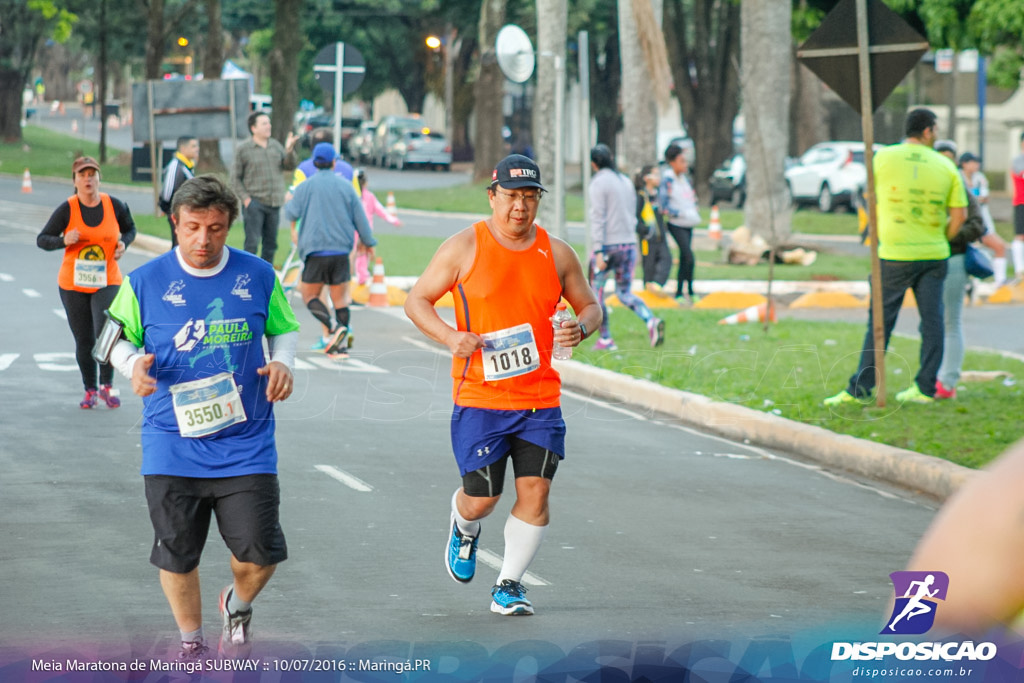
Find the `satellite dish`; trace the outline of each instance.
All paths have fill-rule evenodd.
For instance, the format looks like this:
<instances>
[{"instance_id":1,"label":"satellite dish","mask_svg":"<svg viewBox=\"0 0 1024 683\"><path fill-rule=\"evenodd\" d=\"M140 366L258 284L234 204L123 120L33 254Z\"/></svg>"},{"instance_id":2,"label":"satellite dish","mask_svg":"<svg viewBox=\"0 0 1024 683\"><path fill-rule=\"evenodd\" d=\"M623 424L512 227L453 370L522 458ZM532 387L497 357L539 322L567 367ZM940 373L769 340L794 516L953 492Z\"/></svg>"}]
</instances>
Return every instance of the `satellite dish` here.
<instances>
[{"instance_id":1,"label":"satellite dish","mask_svg":"<svg viewBox=\"0 0 1024 683\"><path fill-rule=\"evenodd\" d=\"M496 60L503 74L510 80L516 83L524 83L532 76L535 65L535 53L529 37L519 26L512 24L507 24L497 34L495 45Z\"/></svg>"}]
</instances>

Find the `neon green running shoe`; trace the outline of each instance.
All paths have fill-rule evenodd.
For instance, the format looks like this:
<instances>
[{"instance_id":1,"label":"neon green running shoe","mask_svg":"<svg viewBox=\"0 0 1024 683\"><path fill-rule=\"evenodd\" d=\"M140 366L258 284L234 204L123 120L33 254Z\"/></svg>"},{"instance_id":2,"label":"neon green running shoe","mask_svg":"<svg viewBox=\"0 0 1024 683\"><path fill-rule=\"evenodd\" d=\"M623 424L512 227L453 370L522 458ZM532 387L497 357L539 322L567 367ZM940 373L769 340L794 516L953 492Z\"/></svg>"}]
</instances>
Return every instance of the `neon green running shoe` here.
<instances>
[{"instance_id":1,"label":"neon green running shoe","mask_svg":"<svg viewBox=\"0 0 1024 683\"><path fill-rule=\"evenodd\" d=\"M845 390L833 396L824 399L823 404L825 406L836 406L845 404L858 403L861 401L852 395Z\"/></svg>"},{"instance_id":2,"label":"neon green running shoe","mask_svg":"<svg viewBox=\"0 0 1024 683\"><path fill-rule=\"evenodd\" d=\"M895 398L902 403L909 402L921 404L929 404L934 403L935 399L922 393L915 382L908 388L896 394Z\"/></svg>"}]
</instances>

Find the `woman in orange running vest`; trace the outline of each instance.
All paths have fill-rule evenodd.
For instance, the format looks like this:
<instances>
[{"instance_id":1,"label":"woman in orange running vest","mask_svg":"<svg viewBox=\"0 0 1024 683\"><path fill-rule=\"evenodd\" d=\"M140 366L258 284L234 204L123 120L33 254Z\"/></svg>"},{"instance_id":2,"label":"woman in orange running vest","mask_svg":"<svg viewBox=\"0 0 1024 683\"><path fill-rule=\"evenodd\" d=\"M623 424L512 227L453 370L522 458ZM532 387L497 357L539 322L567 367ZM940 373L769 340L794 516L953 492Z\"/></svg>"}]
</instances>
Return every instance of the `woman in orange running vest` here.
<instances>
[{"instance_id":1,"label":"woman in orange running vest","mask_svg":"<svg viewBox=\"0 0 1024 683\"><path fill-rule=\"evenodd\" d=\"M119 289L122 277L117 261L136 236L136 227L126 203L99 191L100 167L91 157L80 157L73 162L72 173L76 193L55 210L37 238L37 245L46 251L65 250L58 278L59 292L76 345L76 356L85 390L85 397L79 404L82 409L91 409L101 398L110 409L120 406L119 398L112 393L113 367L107 364L98 365L90 353L105 321L104 314Z\"/></svg>"}]
</instances>

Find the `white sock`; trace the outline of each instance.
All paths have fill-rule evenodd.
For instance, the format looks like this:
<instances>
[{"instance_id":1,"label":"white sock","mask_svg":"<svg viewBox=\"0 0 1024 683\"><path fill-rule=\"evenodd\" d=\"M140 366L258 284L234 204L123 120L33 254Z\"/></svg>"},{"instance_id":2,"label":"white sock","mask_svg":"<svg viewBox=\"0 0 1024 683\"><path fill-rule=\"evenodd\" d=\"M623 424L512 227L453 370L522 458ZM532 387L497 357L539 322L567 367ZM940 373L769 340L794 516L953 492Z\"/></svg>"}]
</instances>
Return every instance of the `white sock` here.
<instances>
[{"instance_id":1,"label":"white sock","mask_svg":"<svg viewBox=\"0 0 1024 683\"><path fill-rule=\"evenodd\" d=\"M505 546L502 567L496 583L500 585L503 580L509 579L519 582L533 560L542 542L548 526L535 526L522 521L510 514L507 520L504 530Z\"/></svg>"},{"instance_id":2,"label":"white sock","mask_svg":"<svg viewBox=\"0 0 1024 683\"><path fill-rule=\"evenodd\" d=\"M462 534L474 537L479 535L481 525L479 521L474 521L466 520L460 513L457 506L457 497L461 488L456 490L452 497L451 508L458 528Z\"/></svg>"},{"instance_id":3,"label":"white sock","mask_svg":"<svg viewBox=\"0 0 1024 683\"><path fill-rule=\"evenodd\" d=\"M1014 239L1011 244L1011 249L1014 268L1016 276L1024 276L1024 241L1018 239Z\"/></svg>"},{"instance_id":4,"label":"white sock","mask_svg":"<svg viewBox=\"0 0 1024 683\"><path fill-rule=\"evenodd\" d=\"M993 257L994 281L997 287L1006 282L1007 264L1007 259L1004 257Z\"/></svg>"}]
</instances>

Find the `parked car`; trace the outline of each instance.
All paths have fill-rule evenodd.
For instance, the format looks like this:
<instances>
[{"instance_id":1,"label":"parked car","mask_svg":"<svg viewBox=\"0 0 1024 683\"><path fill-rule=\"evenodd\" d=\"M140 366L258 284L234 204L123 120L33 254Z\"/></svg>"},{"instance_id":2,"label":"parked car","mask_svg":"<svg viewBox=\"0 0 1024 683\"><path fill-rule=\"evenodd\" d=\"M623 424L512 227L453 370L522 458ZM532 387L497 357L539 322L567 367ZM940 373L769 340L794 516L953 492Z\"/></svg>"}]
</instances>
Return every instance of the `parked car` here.
<instances>
[{"instance_id":1,"label":"parked car","mask_svg":"<svg viewBox=\"0 0 1024 683\"><path fill-rule=\"evenodd\" d=\"M373 136L376 126L375 122L369 121L363 121L357 131L349 141L349 148L351 159L356 163L361 165L369 162L372 151Z\"/></svg>"},{"instance_id":2,"label":"parked car","mask_svg":"<svg viewBox=\"0 0 1024 683\"><path fill-rule=\"evenodd\" d=\"M864 145L860 142L837 141L821 143L810 147L784 175L794 204L816 203L821 212L830 212L841 205L852 211L856 195L866 184L866 169L864 165ZM881 149L883 145L876 145L875 149Z\"/></svg>"},{"instance_id":3,"label":"parked car","mask_svg":"<svg viewBox=\"0 0 1024 683\"><path fill-rule=\"evenodd\" d=\"M428 128L406 129L389 149L386 156L387 165L398 170L402 170L413 165L422 165L445 171L450 171L452 156L450 143L442 134L432 131Z\"/></svg>"},{"instance_id":4,"label":"parked car","mask_svg":"<svg viewBox=\"0 0 1024 683\"><path fill-rule=\"evenodd\" d=\"M743 154L736 154L725 162L721 167L713 172L710 180L711 196L711 203L726 202L733 203L737 208L741 208L745 202L746 196L746 163Z\"/></svg>"},{"instance_id":5,"label":"parked car","mask_svg":"<svg viewBox=\"0 0 1024 683\"><path fill-rule=\"evenodd\" d=\"M409 116L386 116L379 121L375 128L370 156L370 163L382 167L387 165L387 156L390 149L399 139L402 133L408 129L418 129L423 127L423 121L416 115Z\"/></svg>"},{"instance_id":6,"label":"parked car","mask_svg":"<svg viewBox=\"0 0 1024 683\"><path fill-rule=\"evenodd\" d=\"M300 136L299 146L312 148L311 135L317 129L326 128L331 130L330 138L333 142L333 128L334 124L333 113L318 113L305 118L300 124L300 130L296 131ZM341 153L350 158L349 141L357 131L362 122L360 118L342 117L341 122ZM317 135L319 140L322 133L318 131Z\"/></svg>"}]
</instances>

